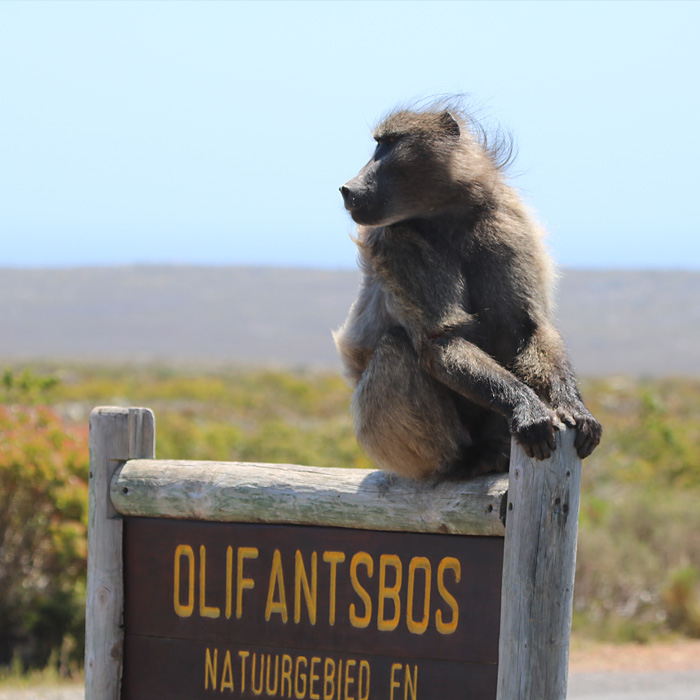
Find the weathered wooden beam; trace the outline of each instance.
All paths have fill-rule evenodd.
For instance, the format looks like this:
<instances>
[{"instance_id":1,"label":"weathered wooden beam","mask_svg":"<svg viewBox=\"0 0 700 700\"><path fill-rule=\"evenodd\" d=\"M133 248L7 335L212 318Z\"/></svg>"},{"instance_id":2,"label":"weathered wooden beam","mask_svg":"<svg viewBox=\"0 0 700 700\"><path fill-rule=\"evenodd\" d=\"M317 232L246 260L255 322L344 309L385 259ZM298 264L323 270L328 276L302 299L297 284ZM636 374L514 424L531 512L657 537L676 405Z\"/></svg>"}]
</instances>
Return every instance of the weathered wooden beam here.
<instances>
[{"instance_id":1,"label":"weathered wooden beam","mask_svg":"<svg viewBox=\"0 0 700 700\"><path fill-rule=\"evenodd\" d=\"M90 446L88 556L86 620L85 700L119 700L122 668L123 632L122 620L123 612L122 521L112 506L109 494L110 483L115 470L126 460L137 457L154 457L155 441L155 425L153 413L149 409L135 408L101 407L93 410L90 417Z\"/></svg>"},{"instance_id":2,"label":"weathered wooden beam","mask_svg":"<svg viewBox=\"0 0 700 700\"><path fill-rule=\"evenodd\" d=\"M479 535L504 535L501 511L508 482L507 475L492 475L468 481L432 480L418 483L373 470L310 467L293 465L155 460L129 460L116 472L111 485L112 502L119 513L126 516L164 517L203 520L302 524L380 530Z\"/></svg>"},{"instance_id":3,"label":"weathered wooden beam","mask_svg":"<svg viewBox=\"0 0 700 700\"><path fill-rule=\"evenodd\" d=\"M528 458L521 447L513 441L512 445L505 540L499 654L498 700L566 700L569 645L571 625L581 477L581 463L573 446L575 430L561 430L557 436L557 448L550 459L541 462Z\"/></svg>"}]
</instances>

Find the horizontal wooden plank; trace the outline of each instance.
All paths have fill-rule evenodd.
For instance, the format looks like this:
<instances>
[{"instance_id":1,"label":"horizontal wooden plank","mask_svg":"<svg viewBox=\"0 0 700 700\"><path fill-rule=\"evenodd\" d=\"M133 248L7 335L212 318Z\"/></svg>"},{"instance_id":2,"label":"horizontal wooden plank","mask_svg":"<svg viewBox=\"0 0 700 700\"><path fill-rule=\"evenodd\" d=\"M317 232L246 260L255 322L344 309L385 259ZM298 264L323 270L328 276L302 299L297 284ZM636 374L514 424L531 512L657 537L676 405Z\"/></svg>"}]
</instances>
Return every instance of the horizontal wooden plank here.
<instances>
[{"instance_id":1,"label":"horizontal wooden plank","mask_svg":"<svg viewBox=\"0 0 700 700\"><path fill-rule=\"evenodd\" d=\"M125 665L122 700L204 700L215 697L238 698L295 698L299 700L405 700L442 700L460 698L495 700L497 666L426 660L417 660L375 655L376 648L357 655L306 651L302 649L184 641L127 635L125 642Z\"/></svg>"},{"instance_id":2,"label":"horizontal wooden plank","mask_svg":"<svg viewBox=\"0 0 700 700\"><path fill-rule=\"evenodd\" d=\"M129 460L117 471L111 485L111 497L116 510L123 515L237 522L291 523L376 530L503 536L505 532L500 516L503 498L508 486L508 475L490 475L466 481L431 480L420 482L399 478L381 471L371 470L307 467L297 465L156 460Z\"/></svg>"},{"instance_id":3,"label":"horizontal wooden plank","mask_svg":"<svg viewBox=\"0 0 700 700\"><path fill-rule=\"evenodd\" d=\"M497 663L500 615L503 538L474 536L450 537L431 534L380 532L334 528L256 524L216 523L162 519L126 518L124 523L125 629L134 635L208 642L212 644L247 644L357 654L369 651L411 659L432 659L491 664Z\"/></svg>"}]
</instances>

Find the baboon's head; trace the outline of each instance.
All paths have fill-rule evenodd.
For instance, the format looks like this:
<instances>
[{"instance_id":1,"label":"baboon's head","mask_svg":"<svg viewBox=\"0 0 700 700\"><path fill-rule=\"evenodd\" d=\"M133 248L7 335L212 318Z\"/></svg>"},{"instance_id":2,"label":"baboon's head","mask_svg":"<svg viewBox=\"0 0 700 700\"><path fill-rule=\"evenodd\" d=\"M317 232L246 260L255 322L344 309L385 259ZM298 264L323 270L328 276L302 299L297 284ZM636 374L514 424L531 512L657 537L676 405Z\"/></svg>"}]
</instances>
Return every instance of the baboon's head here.
<instances>
[{"instance_id":1,"label":"baboon's head","mask_svg":"<svg viewBox=\"0 0 700 700\"><path fill-rule=\"evenodd\" d=\"M373 226L388 225L410 219L434 216L444 212L455 201L457 186L451 164L464 130L460 118L445 110L410 111L402 110L389 115L372 133L377 143L375 153L359 174L340 187L346 209L357 224Z\"/></svg>"}]
</instances>

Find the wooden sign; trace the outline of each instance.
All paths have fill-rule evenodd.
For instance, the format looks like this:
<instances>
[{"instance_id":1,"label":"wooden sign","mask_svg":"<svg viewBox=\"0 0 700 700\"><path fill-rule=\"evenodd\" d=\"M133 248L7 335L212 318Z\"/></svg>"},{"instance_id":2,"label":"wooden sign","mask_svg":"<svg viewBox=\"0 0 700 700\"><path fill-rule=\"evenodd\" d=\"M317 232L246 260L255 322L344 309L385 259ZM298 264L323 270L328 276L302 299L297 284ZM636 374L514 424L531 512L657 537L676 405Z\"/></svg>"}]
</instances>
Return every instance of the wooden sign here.
<instances>
[{"instance_id":1,"label":"wooden sign","mask_svg":"<svg viewBox=\"0 0 700 700\"><path fill-rule=\"evenodd\" d=\"M86 619L85 700L192 700L223 697L316 700L566 700L581 465L574 448L575 430L559 430L555 454L543 463L532 459L513 441L509 475L487 475L466 481L398 479L379 471L272 464L155 460L155 418L149 409L104 407L93 410L90 420L90 496Z\"/></svg>"},{"instance_id":2,"label":"wooden sign","mask_svg":"<svg viewBox=\"0 0 700 700\"><path fill-rule=\"evenodd\" d=\"M487 700L496 696L503 538L380 532L320 527L210 523L129 517L124 530L125 650L122 698L126 700L213 698L294 698L304 700L445 700L453 688L461 688L464 696Z\"/></svg>"}]
</instances>

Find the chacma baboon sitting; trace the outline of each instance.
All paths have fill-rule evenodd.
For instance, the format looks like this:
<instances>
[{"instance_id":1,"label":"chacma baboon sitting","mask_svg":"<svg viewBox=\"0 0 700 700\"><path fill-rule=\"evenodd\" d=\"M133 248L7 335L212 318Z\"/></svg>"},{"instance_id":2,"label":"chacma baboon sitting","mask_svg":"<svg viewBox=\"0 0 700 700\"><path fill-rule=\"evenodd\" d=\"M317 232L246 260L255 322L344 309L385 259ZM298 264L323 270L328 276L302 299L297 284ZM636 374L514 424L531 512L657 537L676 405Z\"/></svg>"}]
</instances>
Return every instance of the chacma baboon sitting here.
<instances>
[{"instance_id":1,"label":"chacma baboon sitting","mask_svg":"<svg viewBox=\"0 0 700 700\"><path fill-rule=\"evenodd\" d=\"M531 457L546 459L555 447L554 432L563 423L576 427L575 447L581 459L589 455L600 442L601 426L583 404L561 339L552 322L552 265L542 243L542 232L513 189L506 182L496 149L489 146L481 130L460 110L437 104L419 109L401 109L391 114L375 129L376 151L360 173L340 188L345 206L358 226L357 242L364 276L359 295L335 338L347 378L355 388L352 405L358 442L381 468L419 479L437 473L471 476L508 469L511 433Z\"/></svg>"}]
</instances>

